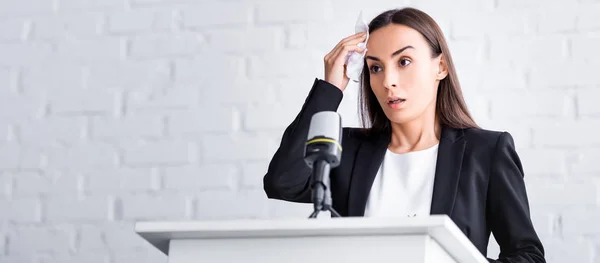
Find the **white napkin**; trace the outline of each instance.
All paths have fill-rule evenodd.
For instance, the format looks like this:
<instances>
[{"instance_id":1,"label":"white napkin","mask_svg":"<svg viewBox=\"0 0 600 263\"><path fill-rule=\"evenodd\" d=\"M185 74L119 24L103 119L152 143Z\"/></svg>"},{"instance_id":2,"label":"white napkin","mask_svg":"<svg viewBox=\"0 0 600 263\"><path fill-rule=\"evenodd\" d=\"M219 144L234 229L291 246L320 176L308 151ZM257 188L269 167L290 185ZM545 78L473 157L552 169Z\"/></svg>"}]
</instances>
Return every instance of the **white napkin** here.
<instances>
[{"instance_id":1,"label":"white napkin","mask_svg":"<svg viewBox=\"0 0 600 263\"><path fill-rule=\"evenodd\" d=\"M363 53L359 53L354 51L349 52L346 58L346 76L351 80L358 82L364 66L364 57L367 51L366 48ZM360 48L361 47L365 48L369 37L368 28L368 24L364 20L362 16L362 11L361 11L355 25L355 33L366 32L366 37L365 41L357 44Z\"/></svg>"}]
</instances>

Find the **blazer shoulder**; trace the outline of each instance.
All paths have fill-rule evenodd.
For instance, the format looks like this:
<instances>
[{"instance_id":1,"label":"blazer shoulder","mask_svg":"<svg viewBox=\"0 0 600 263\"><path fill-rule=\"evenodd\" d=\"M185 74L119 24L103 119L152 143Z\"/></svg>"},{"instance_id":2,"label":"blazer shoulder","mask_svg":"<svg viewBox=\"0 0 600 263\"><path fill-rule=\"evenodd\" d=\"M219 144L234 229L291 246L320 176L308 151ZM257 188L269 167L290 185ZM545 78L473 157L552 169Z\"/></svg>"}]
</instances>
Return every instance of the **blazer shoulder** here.
<instances>
[{"instance_id":1,"label":"blazer shoulder","mask_svg":"<svg viewBox=\"0 0 600 263\"><path fill-rule=\"evenodd\" d=\"M497 130L478 128L469 128L464 130L464 135L466 140L472 144L477 146L484 147L489 150L493 150L499 145L507 142L514 146L514 141L511 133L507 131Z\"/></svg>"}]
</instances>

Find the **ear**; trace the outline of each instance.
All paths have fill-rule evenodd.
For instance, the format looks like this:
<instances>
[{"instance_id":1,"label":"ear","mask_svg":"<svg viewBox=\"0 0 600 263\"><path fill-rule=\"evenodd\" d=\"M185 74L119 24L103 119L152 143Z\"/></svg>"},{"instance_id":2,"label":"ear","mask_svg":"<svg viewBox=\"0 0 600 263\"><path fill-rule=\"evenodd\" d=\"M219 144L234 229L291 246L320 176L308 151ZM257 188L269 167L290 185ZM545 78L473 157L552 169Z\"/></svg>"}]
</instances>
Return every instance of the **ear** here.
<instances>
[{"instance_id":1,"label":"ear","mask_svg":"<svg viewBox=\"0 0 600 263\"><path fill-rule=\"evenodd\" d=\"M446 61L444 54L441 54L439 60L438 66L438 70L436 75L436 79L438 80L441 80L445 78L448 74L448 69Z\"/></svg>"}]
</instances>

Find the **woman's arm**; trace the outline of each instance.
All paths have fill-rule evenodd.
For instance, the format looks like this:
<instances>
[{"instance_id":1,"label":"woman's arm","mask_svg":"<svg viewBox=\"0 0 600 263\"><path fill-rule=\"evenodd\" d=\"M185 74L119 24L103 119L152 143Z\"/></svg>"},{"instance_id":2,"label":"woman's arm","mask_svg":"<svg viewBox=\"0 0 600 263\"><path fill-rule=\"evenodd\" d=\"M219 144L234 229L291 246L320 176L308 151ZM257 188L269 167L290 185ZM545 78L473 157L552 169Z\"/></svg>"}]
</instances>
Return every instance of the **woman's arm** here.
<instances>
[{"instance_id":1,"label":"woman's arm","mask_svg":"<svg viewBox=\"0 0 600 263\"><path fill-rule=\"evenodd\" d=\"M310 122L314 114L321 111L336 111L343 97L343 92L337 87L323 80L315 79L312 87L299 113L293 121L284 131L280 145L270 162L267 172L263 179L264 189L269 198L296 202L311 203L310 187L309 184L312 171L306 164L304 160L304 152L307 139Z\"/></svg>"},{"instance_id":2,"label":"woman's arm","mask_svg":"<svg viewBox=\"0 0 600 263\"><path fill-rule=\"evenodd\" d=\"M514 141L511 135L507 132L503 132L498 139L493 157L491 166L487 205L487 218L493 234L500 247L500 252L498 260L487 259L491 262L515 263L520 262L545 262L543 245L537 235L530 217L528 199L523 178L524 174L520 159L515 150Z\"/></svg>"}]
</instances>

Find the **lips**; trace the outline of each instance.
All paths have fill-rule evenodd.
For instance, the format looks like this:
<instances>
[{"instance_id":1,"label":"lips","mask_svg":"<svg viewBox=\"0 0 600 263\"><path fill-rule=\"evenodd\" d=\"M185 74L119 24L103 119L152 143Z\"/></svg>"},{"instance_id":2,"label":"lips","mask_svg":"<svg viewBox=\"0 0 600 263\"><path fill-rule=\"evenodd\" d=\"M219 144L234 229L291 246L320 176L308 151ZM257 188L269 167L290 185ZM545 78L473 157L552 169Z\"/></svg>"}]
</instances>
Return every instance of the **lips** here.
<instances>
[{"instance_id":1,"label":"lips","mask_svg":"<svg viewBox=\"0 0 600 263\"><path fill-rule=\"evenodd\" d=\"M406 99L395 96L391 96L389 97L388 98L388 104L400 103L406 101Z\"/></svg>"}]
</instances>

